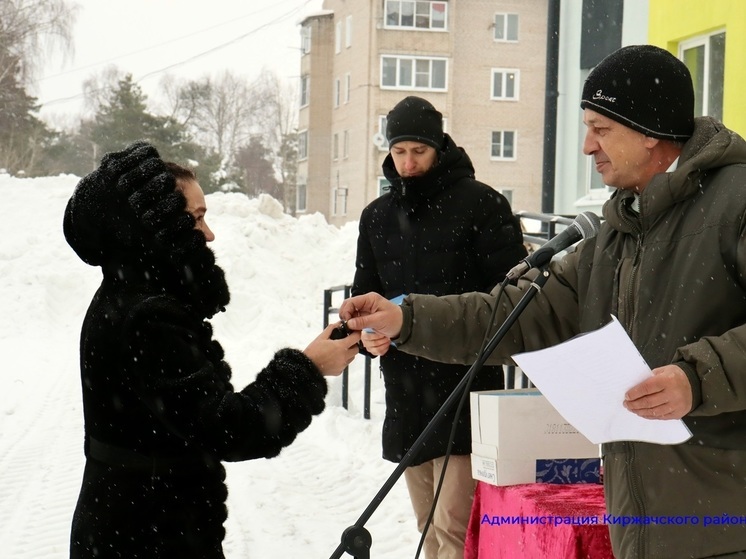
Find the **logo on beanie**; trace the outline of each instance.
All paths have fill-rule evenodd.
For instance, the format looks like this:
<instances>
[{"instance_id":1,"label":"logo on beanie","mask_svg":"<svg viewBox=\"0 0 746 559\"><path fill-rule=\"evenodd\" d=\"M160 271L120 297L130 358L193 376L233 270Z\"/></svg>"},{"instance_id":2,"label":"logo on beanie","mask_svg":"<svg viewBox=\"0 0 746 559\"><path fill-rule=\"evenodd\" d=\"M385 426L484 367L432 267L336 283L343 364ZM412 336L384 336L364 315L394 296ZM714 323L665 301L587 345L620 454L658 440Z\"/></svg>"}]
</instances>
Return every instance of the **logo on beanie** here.
<instances>
[{"instance_id":1,"label":"logo on beanie","mask_svg":"<svg viewBox=\"0 0 746 559\"><path fill-rule=\"evenodd\" d=\"M616 101L616 97L612 97L604 95L602 90L598 90L593 96L594 101L595 100L603 100L607 101L611 103L615 103Z\"/></svg>"}]
</instances>

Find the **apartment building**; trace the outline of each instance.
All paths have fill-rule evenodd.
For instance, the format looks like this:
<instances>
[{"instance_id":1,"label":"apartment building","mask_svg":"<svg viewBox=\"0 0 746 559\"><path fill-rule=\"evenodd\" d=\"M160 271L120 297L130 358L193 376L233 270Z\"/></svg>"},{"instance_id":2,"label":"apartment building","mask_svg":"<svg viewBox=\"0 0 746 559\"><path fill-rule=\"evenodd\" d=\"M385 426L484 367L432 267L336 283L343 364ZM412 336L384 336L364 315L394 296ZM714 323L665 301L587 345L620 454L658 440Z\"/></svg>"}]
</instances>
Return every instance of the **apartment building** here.
<instances>
[{"instance_id":1,"label":"apartment building","mask_svg":"<svg viewBox=\"0 0 746 559\"><path fill-rule=\"evenodd\" d=\"M325 0L322 10L306 17L301 23L302 40L299 123L298 213L320 212L335 226L358 219L364 206L387 190L380 166L388 151L384 134L386 114L400 99L413 94L429 99L443 114L445 130L467 151L475 167L477 178L508 196L515 210L541 211L548 0Z\"/></svg>"}]
</instances>

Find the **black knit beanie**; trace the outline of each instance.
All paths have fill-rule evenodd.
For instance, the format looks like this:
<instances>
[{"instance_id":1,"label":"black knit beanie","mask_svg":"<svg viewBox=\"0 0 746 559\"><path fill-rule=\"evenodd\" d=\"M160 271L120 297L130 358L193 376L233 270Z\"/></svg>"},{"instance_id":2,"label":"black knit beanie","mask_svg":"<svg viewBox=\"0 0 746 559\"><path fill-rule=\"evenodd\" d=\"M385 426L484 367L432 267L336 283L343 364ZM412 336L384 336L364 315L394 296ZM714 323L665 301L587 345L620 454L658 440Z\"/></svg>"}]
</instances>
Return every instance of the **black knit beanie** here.
<instances>
[{"instance_id":1,"label":"black knit beanie","mask_svg":"<svg viewBox=\"0 0 746 559\"><path fill-rule=\"evenodd\" d=\"M684 141L692 135L694 124L694 95L691 75L685 64L668 51L652 45L633 45L622 48L607 56L592 70L585 82L582 95L581 108L592 110L650 137L675 141Z\"/></svg>"},{"instance_id":2,"label":"black knit beanie","mask_svg":"<svg viewBox=\"0 0 746 559\"><path fill-rule=\"evenodd\" d=\"M386 137L391 148L395 143L403 141L413 141L423 143L433 147L437 150L442 149L444 142L444 134L442 124L442 115L431 103L424 99L416 96L409 96L398 103L387 115Z\"/></svg>"}]
</instances>

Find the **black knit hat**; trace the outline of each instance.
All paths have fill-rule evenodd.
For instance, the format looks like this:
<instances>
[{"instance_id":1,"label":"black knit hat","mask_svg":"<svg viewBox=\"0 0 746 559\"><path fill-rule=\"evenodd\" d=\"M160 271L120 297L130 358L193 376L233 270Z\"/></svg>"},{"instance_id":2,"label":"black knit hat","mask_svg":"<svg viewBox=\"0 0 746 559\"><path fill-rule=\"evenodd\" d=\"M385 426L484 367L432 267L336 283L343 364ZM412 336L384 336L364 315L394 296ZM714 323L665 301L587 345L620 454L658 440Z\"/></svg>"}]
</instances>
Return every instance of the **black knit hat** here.
<instances>
[{"instance_id":1,"label":"black knit hat","mask_svg":"<svg viewBox=\"0 0 746 559\"><path fill-rule=\"evenodd\" d=\"M694 124L694 95L691 75L685 64L668 51L652 45L633 45L622 48L607 56L592 70L585 82L582 95L581 108L592 110L650 137L675 141L684 141L692 135Z\"/></svg>"},{"instance_id":2,"label":"black knit hat","mask_svg":"<svg viewBox=\"0 0 746 559\"><path fill-rule=\"evenodd\" d=\"M444 134L442 124L442 114L429 102L421 97L409 96L402 100L388 113L387 118L386 136L389 142L389 147L400 141L413 141L423 143L433 147L437 150L442 149L444 142Z\"/></svg>"}]
</instances>

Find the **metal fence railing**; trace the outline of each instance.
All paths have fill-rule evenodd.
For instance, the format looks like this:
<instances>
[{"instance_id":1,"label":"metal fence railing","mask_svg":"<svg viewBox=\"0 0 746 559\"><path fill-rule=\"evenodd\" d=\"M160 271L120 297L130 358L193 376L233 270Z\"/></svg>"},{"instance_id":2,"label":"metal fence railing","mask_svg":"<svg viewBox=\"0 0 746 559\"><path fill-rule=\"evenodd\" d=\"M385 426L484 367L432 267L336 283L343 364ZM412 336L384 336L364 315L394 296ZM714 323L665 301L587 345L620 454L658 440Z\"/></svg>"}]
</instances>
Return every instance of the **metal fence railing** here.
<instances>
[{"instance_id":1,"label":"metal fence railing","mask_svg":"<svg viewBox=\"0 0 746 559\"><path fill-rule=\"evenodd\" d=\"M343 300L350 296L351 285L347 284L335 286L325 289L323 295L324 299L323 304L324 311L323 318L323 327L326 328L330 322L330 316L338 314L339 307L334 304L335 294L343 293ZM363 415L365 419L370 419L371 379L371 369L372 365L370 356L366 355L364 365L364 385L363 408ZM348 409L349 403L349 367L346 367L342 374L342 404L345 409Z\"/></svg>"}]
</instances>

